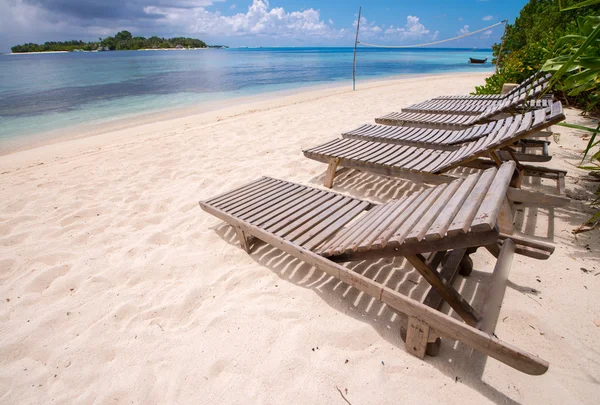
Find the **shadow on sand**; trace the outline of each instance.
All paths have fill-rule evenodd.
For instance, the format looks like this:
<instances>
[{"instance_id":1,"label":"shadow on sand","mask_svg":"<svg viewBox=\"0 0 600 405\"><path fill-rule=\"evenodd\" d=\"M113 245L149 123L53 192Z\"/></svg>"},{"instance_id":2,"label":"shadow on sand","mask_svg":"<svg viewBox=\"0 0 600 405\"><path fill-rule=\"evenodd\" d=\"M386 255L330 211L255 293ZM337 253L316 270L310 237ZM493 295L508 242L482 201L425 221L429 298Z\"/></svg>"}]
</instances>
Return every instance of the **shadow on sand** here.
<instances>
[{"instance_id":1,"label":"shadow on sand","mask_svg":"<svg viewBox=\"0 0 600 405\"><path fill-rule=\"evenodd\" d=\"M319 294L326 303L338 311L369 324L389 343L400 348L404 348L399 331L407 322L406 316L358 290L261 241L253 240L251 257L258 263L268 268L281 278L304 288L309 288ZM439 356L426 358L427 362L433 365L452 380L459 378L461 382L475 389L493 402L518 404L513 399L483 381L487 357L463 344L446 339L442 344ZM430 289L429 285L411 265L401 257L345 263L346 267L418 301L422 301ZM428 186L357 171L349 170L335 179L334 190L359 198L380 202L409 195ZM552 242L554 238L554 228L555 210L520 206L515 214L515 226L518 231L532 235L538 239ZM493 268L475 269L469 277L458 276L454 286L475 309L480 308ZM221 224L214 229L230 245L239 246L235 231L229 225ZM531 286L524 286L509 282L509 287L533 297L539 293ZM538 179L527 179L524 187L545 188ZM450 307L444 304L440 311L459 319ZM310 181L319 187L323 180L323 174ZM462 169L453 174L467 174L471 169ZM548 225L538 226L540 218Z\"/></svg>"}]
</instances>

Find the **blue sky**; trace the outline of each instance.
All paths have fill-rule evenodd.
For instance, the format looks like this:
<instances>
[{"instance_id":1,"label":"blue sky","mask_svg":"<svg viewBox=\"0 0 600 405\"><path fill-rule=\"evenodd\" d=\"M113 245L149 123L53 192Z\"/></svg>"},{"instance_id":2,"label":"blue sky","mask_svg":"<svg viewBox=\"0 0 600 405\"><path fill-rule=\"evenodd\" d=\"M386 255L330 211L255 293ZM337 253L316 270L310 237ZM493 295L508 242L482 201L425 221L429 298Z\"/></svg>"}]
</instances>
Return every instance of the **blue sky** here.
<instances>
[{"instance_id":1,"label":"blue sky","mask_svg":"<svg viewBox=\"0 0 600 405\"><path fill-rule=\"evenodd\" d=\"M353 46L357 9L362 2L363 8L360 37L364 42L392 45L402 45L428 42L453 37L462 33L476 30L507 18L512 23L527 0L469 0L455 1L447 0L403 1L383 0L375 1L309 0L59 0L0 0L0 52L7 52L11 46L19 43L74 39L92 40L114 34L120 30L127 29L135 35L188 36L199 38L211 44L226 44L232 46ZM502 26L489 31L447 44L452 47L489 47L500 39Z\"/></svg>"}]
</instances>

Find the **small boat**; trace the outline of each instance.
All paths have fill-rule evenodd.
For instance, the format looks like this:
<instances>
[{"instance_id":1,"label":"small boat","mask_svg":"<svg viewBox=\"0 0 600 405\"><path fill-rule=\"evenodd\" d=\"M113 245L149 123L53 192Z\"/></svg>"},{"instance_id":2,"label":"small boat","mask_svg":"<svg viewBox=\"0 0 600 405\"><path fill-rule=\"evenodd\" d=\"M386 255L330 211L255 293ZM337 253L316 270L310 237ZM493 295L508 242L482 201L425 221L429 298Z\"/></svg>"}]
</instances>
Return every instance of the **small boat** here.
<instances>
[{"instance_id":1,"label":"small boat","mask_svg":"<svg viewBox=\"0 0 600 405\"><path fill-rule=\"evenodd\" d=\"M469 63L476 64L482 64L486 63L487 59L487 57L483 59L471 58L470 56L469 61Z\"/></svg>"}]
</instances>

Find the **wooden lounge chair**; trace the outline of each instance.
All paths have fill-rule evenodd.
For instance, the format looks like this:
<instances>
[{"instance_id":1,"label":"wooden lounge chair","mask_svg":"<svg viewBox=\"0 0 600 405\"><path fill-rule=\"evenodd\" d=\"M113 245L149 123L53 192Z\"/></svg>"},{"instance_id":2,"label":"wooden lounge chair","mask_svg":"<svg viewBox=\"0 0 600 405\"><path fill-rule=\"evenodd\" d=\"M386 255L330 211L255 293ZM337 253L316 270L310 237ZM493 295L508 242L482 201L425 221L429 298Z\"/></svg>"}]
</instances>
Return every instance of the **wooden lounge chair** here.
<instances>
[{"instance_id":1,"label":"wooden lounge chair","mask_svg":"<svg viewBox=\"0 0 600 405\"><path fill-rule=\"evenodd\" d=\"M380 205L338 194L266 177L234 190L200 203L202 209L234 227L242 247L249 253L253 236L315 267L407 315L408 325L405 339L407 351L421 358L425 356L428 342L438 342L439 335L460 341L473 348L525 373L539 375L548 371L548 363L497 338L494 333L513 256L517 253L545 259L555 250L553 246L512 234L511 194L509 184L515 168L515 162L506 162L499 169L493 168ZM379 282L352 271L337 263L392 256L404 256L433 288L423 302L410 298ZM452 285L459 267L468 275L470 268L464 257L479 247L485 247L498 259L485 298L479 311L472 307ZM436 310L443 301L447 302L464 321L464 323ZM443 258L445 262L438 271Z\"/></svg>"},{"instance_id":2,"label":"wooden lounge chair","mask_svg":"<svg viewBox=\"0 0 600 405\"><path fill-rule=\"evenodd\" d=\"M464 129L479 124L489 123L495 117L505 113L522 113L531 110L546 108L553 102L547 99L529 100L529 95L523 94L518 97L511 98L499 101L489 106L482 112L477 115L470 115L456 112L446 114L442 113L422 112L393 112L381 117L375 118L375 122L379 124L395 126L405 126L427 128L454 129Z\"/></svg>"},{"instance_id":3,"label":"wooden lounge chair","mask_svg":"<svg viewBox=\"0 0 600 405\"><path fill-rule=\"evenodd\" d=\"M558 195L564 194L564 185L565 171L533 166L521 165L510 146L532 133L539 131L564 119L564 115L561 109L554 109L554 115L547 116L546 110L539 110L511 118L511 123L474 141L464 144L453 150L441 150L412 146L408 146L346 138L336 139L322 145L302 151L307 158L329 164L324 183L325 187L332 187L338 166L353 169L362 170L393 177L398 177L413 181L437 184L450 181L454 178L446 174L451 170L463 166L477 168L486 168L493 164L501 165L501 160L496 151L505 150L518 165L519 176L515 178L515 185L519 186L524 176L535 176L556 179ZM558 207L569 201L561 197L549 196ZM492 160L480 159L489 156Z\"/></svg>"},{"instance_id":4,"label":"wooden lounge chair","mask_svg":"<svg viewBox=\"0 0 600 405\"><path fill-rule=\"evenodd\" d=\"M403 108L401 112L408 113L460 114L463 115L478 115L485 112L490 108L501 108L499 112L506 112L518 108L522 108L521 103L528 107L535 107L527 103L530 100L534 100L546 90L548 83L545 81L536 80L504 98L495 100L444 100L434 99Z\"/></svg>"},{"instance_id":5,"label":"wooden lounge chair","mask_svg":"<svg viewBox=\"0 0 600 405\"><path fill-rule=\"evenodd\" d=\"M342 133L343 138L355 139L421 147L430 149L449 150L456 150L461 144L474 141L483 137L488 136L511 125L515 118L509 117L462 129L438 129L414 127L403 127L374 124L365 124L353 130ZM548 153L549 141L528 139L526 143L520 140L516 146L521 148L520 152L515 151L515 154L520 161L532 161L543 162L551 159ZM562 106L560 102L554 102L546 111L547 121L562 114ZM526 148L534 146L542 147L542 154L526 154ZM507 161L510 157L506 152L500 150L500 157ZM535 114L531 111L524 114Z\"/></svg>"},{"instance_id":6,"label":"wooden lounge chair","mask_svg":"<svg viewBox=\"0 0 600 405\"><path fill-rule=\"evenodd\" d=\"M517 92L521 89L529 84L534 81L539 80L540 84L544 82L549 81L552 76L553 75L549 73L545 74L541 73L535 73L505 94L494 94L472 95L450 95L440 96L433 98L436 100L500 100L505 99L511 95Z\"/></svg>"}]
</instances>

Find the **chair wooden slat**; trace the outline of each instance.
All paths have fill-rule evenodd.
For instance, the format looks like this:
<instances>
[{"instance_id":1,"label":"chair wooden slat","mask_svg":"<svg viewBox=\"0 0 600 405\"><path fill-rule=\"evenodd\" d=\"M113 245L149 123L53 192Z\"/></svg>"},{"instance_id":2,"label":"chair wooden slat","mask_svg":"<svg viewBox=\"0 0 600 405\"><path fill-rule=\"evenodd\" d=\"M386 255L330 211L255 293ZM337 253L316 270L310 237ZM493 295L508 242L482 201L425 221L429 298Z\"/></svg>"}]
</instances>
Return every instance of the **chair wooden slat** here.
<instances>
[{"instance_id":1,"label":"chair wooden slat","mask_svg":"<svg viewBox=\"0 0 600 405\"><path fill-rule=\"evenodd\" d=\"M454 219L447 232L448 235L453 236L460 234L465 234L470 229L473 219L478 211L479 207L494 179L497 169L492 168L483 172L479 178L477 183L473 188L467 199L463 204L460 210Z\"/></svg>"},{"instance_id":2,"label":"chair wooden slat","mask_svg":"<svg viewBox=\"0 0 600 405\"><path fill-rule=\"evenodd\" d=\"M484 198L471 225L471 230L476 231L492 230L496 224L496 219L500 210L501 205L506 197L506 193L511 179L514 173L516 167L516 163L512 161L502 165L496 174L493 181Z\"/></svg>"}]
</instances>

